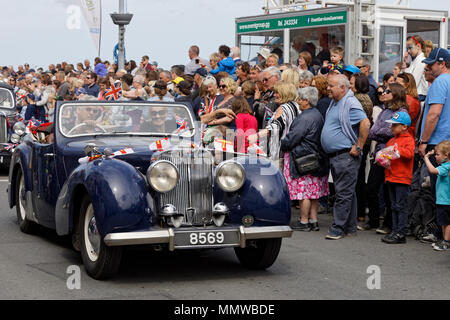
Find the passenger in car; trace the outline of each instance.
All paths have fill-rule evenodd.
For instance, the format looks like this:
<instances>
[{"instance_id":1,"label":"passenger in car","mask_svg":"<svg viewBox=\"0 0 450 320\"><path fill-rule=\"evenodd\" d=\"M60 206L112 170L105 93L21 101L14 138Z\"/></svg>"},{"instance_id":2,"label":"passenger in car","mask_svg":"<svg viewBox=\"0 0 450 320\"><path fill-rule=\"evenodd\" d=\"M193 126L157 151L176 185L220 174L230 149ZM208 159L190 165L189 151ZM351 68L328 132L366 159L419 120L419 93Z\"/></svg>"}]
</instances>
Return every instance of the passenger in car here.
<instances>
[{"instance_id":1,"label":"passenger in car","mask_svg":"<svg viewBox=\"0 0 450 320\"><path fill-rule=\"evenodd\" d=\"M167 107L153 107L150 109L149 116L150 120L145 121L141 126L141 132L164 133L169 134L173 132L177 129L176 123L174 119L170 119L168 109Z\"/></svg>"}]
</instances>

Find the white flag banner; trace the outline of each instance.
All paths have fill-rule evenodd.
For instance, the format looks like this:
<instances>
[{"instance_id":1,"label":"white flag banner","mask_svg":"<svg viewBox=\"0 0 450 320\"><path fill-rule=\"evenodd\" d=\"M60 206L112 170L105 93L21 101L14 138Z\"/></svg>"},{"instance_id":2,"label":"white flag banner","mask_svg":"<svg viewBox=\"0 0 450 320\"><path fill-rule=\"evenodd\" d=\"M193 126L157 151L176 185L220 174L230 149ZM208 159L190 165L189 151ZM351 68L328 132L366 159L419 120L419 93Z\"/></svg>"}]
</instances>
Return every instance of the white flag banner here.
<instances>
[{"instance_id":1,"label":"white flag banner","mask_svg":"<svg viewBox=\"0 0 450 320\"><path fill-rule=\"evenodd\" d=\"M99 56L100 54L101 28L101 16L102 12L101 5L101 0L78 0L90 33L96 47Z\"/></svg>"}]
</instances>

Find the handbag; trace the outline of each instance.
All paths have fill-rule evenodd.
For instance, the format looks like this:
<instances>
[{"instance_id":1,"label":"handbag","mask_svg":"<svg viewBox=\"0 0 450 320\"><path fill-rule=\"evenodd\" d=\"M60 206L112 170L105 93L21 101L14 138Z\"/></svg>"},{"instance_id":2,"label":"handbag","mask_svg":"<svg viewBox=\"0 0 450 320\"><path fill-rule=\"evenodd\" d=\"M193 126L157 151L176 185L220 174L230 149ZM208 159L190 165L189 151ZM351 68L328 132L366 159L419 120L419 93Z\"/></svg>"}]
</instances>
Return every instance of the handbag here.
<instances>
[{"instance_id":1,"label":"handbag","mask_svg":"<svg viewBox=\"0 0 450 320\"><path fill-rule=\"evenodd\" d=\"M295 159L294 162L297 170L300 175L305 175L313 173L320 169L320 163L319 154L315 153L313 153L306 156L303 156Z\"/></svg>"}]
</instances>

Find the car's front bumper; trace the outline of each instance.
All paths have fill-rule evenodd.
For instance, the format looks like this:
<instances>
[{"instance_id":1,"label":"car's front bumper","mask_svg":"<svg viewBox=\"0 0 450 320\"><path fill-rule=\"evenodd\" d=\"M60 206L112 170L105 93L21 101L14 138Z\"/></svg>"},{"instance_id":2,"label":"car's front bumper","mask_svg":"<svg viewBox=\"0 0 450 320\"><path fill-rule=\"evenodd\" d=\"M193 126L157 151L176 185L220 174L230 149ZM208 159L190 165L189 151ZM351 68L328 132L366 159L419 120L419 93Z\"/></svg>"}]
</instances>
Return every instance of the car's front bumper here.
<instances>
[{"instance_id":1,"label":"car's front bumper","mask_svg":"<svg viewBox=\"0 0 450 320\"><path fill-rule=\"evenodd\" d=\"M194 232L204 231L207 232L211 229L186 229L182 228L176 229L172 228L149 231L132 232L118 233L112 233L105 236L104 241L107 246L147 245L166 244L168 245L170 251L175 250L175 236L178 231L183 231L190 230ZM233 228L238 232L239 238L239 243L219 245L213 245L203 246L202 248L238 247L245 248L247 240L267 239L276 238L286 238L292 236L293 230L288 226L249 227L240 226L239 228ZM199 248L198 246L191 246L190 248L194 249ZM221 229L214 228L214 230L219 230ZM234 229L226 229L230 231Z\"/></svg>"}]
</instances>

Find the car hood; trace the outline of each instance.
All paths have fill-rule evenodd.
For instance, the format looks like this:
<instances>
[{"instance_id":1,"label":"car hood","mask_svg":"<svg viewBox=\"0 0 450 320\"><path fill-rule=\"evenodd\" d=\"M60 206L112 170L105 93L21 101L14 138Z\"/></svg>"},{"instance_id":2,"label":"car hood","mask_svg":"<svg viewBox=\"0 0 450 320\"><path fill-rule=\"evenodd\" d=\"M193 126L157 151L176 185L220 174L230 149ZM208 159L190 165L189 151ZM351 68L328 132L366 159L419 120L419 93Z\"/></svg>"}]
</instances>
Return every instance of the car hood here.
<instances>
[{"instance_id":1,"label":"car hood","mask_svg":"<svg viewBox=\"0 0 450 320\"><path fill-rule=\"evenodd\" d=\"M88 138L80 140L72 141L67 142L63 150L64 160L68 173L75 169L79 165L78 160L83 157L85 157L84 149L87 144L93 144L97 146L100 152L104 152L105 148L110 148L114 152L124 149L129 148L133 149L134 153L114 157L127 162L145 174L151 162L152 157L155 153L150 149L150 145L156 143L154 142L165 138L161 137L129 137L125 136L109 137L104 137Z\"/></svg>"}]
</instances>

